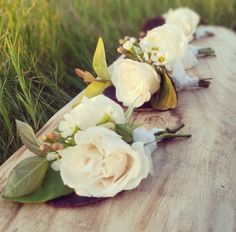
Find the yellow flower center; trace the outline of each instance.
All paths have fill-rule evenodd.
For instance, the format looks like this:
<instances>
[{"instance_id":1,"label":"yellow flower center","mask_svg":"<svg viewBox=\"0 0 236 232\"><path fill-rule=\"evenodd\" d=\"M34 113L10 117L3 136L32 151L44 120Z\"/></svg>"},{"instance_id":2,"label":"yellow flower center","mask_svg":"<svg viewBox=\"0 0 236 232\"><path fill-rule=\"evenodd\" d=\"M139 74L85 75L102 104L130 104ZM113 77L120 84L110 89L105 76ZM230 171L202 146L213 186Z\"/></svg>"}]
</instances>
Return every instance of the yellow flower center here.
<instances>
[{"instance_id":1,"label":"yellow flower center","mask_svg":"<svg viewBox=\"0 0 236 232\"><path fill-rule=\"evenodd\" d=\"M158 61L159 63L163 63L165 61L165 57L162 55L158 57Z\"/></svg>"}]
</instances>

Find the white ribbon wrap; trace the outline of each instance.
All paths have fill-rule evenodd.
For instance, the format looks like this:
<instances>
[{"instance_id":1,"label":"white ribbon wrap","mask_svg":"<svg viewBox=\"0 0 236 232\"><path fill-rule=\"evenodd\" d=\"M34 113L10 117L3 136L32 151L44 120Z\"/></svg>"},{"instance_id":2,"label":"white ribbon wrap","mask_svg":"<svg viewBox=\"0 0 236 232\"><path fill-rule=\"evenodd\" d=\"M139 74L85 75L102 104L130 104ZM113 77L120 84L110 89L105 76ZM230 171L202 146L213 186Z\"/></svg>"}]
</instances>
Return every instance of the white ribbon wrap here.
<instances>
[{"instance_id":1,"label":"white ribbon wrap","mask_svg":"<svg viewBox=\"0 0 236 232\"><path fill-rule=\"evenodd\" d=\"M208 28L204 27L200 26L202 27L198 27L195 32L195 37L197 40L201 39L206 38L210 35L208 34L213 34L213 31Z\"/></svg>"},{"instance_id":2,"label":"white ribbon wrap","mask_svg":"<svg viewBox=\"0 0 236 232\"><path fill-rule=\"evenodd\" d=\"M150 130L148 130L142 127L137 127L133 132L133 138L134 142L142 142L146 145L144 147L146 155L147 155L150 161L151 166L150 167L150 174L153 175L153 166L152 159L151 155L153 152L157 147L156 139L154 134L160 131L163 131L163 129L158 128L154 128Z\"/></svg>"},{"instance_id":3,"label":"white ribbon wrap","mask_svg":"<svg viewBox=\"0 0 236 232\"><path fill-rule=\"evenodd\" d=\"M185 57L181 60L181 62L185 70L190 69L197 65L198 63L197 55L198 53L198 48L196 46L192 45L188 45Z\"/></svg>"},{"instance_id":4,"label":"white ribbon wrap","mask_svg":"<svg viewBox=\"0 0 236 232\"><path fill-rule=\"evenodd\" d=\"M186 73L183 65L180 61L176 61L174 65L173 64L172 78L174 82L176 89L177 87L177 91L179 91L185 89L189 87L198 87L199 85L199 78L195 76L190 76Z\"/></svg>"}]
</instances>

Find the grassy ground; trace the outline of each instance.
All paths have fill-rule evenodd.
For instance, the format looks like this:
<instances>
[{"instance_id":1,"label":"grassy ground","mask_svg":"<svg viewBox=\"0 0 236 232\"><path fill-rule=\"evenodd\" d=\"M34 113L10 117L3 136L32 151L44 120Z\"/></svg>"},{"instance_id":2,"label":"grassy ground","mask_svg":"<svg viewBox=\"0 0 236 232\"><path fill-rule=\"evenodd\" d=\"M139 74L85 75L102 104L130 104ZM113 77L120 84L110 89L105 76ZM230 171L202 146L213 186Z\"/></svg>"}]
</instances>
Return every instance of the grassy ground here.
<instances>
[{"instance_id":1,"label":"grassy ground","mask_svg":"<svg viewBox=\"0 0 236 232\"><path fill-rule=\"evenodd\" d=\"M37 130L59 109L64 106L67 102L83 89L84 85L73 73L74 67L80 67L84 69L91 69L91 61L96 42L100 34L104 39L108 54L108 60L112 60L116 55L117 42L120 37L126 35L136 35L144 20L164 12L170 7L174 7L182 5L187 5L199 12L211 24L218 24L227 26L232 28L236 26L236 0L207 0L203 1L195 0L149 0L145 1L141 0L43 0L0 0L0 127L0 164L10 156L20 145L20 141L16 136L14 118L27 121Z\"/></svg>"}]
</instances>

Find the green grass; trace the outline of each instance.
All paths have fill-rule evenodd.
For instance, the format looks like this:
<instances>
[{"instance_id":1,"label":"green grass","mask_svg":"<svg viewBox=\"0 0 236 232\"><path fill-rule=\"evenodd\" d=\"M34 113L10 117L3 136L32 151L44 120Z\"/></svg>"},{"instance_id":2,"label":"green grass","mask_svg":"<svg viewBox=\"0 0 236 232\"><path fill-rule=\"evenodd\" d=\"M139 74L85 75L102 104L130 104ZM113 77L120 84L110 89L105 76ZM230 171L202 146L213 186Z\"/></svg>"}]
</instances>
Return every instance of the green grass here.
<instances>
[{"instance_id":1,"label":"green grass","mask_svg":"<svg viewBox=\"0 0 236 232\"><path fill-rule=\"evenodd\" d=\"M29 122L37 130L57 111L84 88L84 84L73 73L74 67L80 67L84 69L91 69L91 62L98 35L104 38L108 59L110 63L116 56L117 39L125 35L137 35L143 22L150 17L154 17L172 7L187 5L199 12L211 24L218 24L227 26L232 28L236 26L236 5L235 0L207 0L203 1L195 0L152 0L146 1L138 0L41 0L0 0L0 163L4 162L21 144L16 135L14 118Z\"/></svg>"}]
</instances>

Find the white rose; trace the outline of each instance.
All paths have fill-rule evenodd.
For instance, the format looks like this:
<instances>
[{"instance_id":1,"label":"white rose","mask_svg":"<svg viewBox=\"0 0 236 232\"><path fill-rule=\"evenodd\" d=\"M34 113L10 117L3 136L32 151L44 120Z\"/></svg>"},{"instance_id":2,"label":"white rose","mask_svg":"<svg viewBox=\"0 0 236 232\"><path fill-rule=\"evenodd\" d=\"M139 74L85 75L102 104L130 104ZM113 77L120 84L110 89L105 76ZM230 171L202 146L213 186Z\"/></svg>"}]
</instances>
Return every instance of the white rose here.
<instances>
[{"instance_id":1,"label":"white rose","mask_svg":"<svg viewBox=\"0 0 236 232\"><path fill-rule=\"evenodd\" d=\"M146 102L149 101L152 95L159 90L160 86L160 77L152 66L148 64L135 61L128 59L119 59L113 63L110 69L111 73L111 80L116 89L116 96L118 101L122 102L124 106L129 106L133 105L134 107L138 107L142 105Z\"/></svg>"},{"instance_id":2,"label":"white rose","mask_svg":"<svg viewBox=\"0 0 236 232\"><path fill-rule=\"evenodd\" d=\"M150 170L150 161L145 153L143 143L139 142L133 143L131 146L121 139L121 137L111 130L99 126L97 127L91 127L84 131L79 131L75 136L76 146L66 148L65 150L59 151L62 157L60 171L64 184L74 189L77 194L81 196L96 197L112 197L124 190L130 190L135 188L140 184L141 180L147 177Z\"/></svg>"},{"instance_id":3,"label":"white rose","mask_svg":"<svg viewBox=\"0 0 236 232\"><path fill-rule=\"evenodd\" d=\"M200 16L194 11L186 7L182 7L175 9L176 10L171 9L165 14L163 16L165 19L166 23L169 23L174 24L180 28L184 32L185 36L187 36L189 41L191 40L193 35L195 32L200 20Z\"/></svg>"},{"instance_id":4,"label":"white rose","mask_svg":"<svg viewBox=\"0 0 236 232\"><path fill-rule=\"evenodd\" d=\"M84 130L91 126L95 126L99 124L108 122L112 122L116 124L121 124L125 123L125 117L124 112L121 106L113 101L109 98L103 95L98 95L98 96L91 98L84 97L79 105L77 106L64 116L64 120L60 122L58 128L61 133L63 137L71 136L76 131L76 127L78 129Z\"/></svg>"},{"instance_id":5,"label":"white rose","mask_svg":"<svg viewBox=\"0 0 236 232\"><path fill-rule=\"evenodd\" d=\"M170 66L178 59L180 59L185 56L186 51L187 47L187 41L186 37L180 29L174 25L170 24L165 24L163 25L155 28L147 32L147 35L140 41L140 45L143 51L147 54L149 54L151 60L158 65L165 65Z\"/></svg>"}]
</instances>

